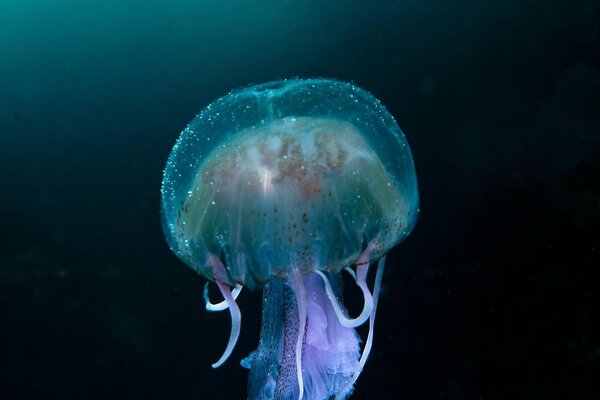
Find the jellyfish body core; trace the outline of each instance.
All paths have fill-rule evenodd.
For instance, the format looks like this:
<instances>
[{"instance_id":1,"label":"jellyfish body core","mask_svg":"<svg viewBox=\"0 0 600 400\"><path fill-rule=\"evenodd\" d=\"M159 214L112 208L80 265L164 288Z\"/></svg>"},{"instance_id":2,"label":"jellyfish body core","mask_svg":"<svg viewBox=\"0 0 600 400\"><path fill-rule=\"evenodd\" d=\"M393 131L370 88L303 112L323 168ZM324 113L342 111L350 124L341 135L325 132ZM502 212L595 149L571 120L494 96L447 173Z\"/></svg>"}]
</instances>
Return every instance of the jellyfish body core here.
<instances>
[{"instance_id":1,"label":"jellyfish body core","mask_svg":"<svg viewBox=\"0 0 600 400\"><path fill-rule=\"evenodd\" d=\"M367 359L373 339L373 326L386 253L410 233L418 213L418 194L412 157L404 136L389 113L374 97L354 85L330 79L296 79L268 83L235 91L211 104L192 121L178 139L165 169L162 190L162 215L165 234L172 250L187 264L205 278L216 283L224 298L222 303L211 303L205 287L206 308L210 311L230 310L232 324L229 341L222 356L212 367L218 367L230 357L240 332L241 314L235 300L243 287L263 290L262 324L258 348L241 363L250 369L248 399L344 399L348 397ZM340 272L347 270L363 293L364 305L358 317L349 316L342 303L342 283ZM369 332L363 347L354 328L369 320ZM369 266L377 263L373 292L367 285Z\"/></svg>"}]
</instances>

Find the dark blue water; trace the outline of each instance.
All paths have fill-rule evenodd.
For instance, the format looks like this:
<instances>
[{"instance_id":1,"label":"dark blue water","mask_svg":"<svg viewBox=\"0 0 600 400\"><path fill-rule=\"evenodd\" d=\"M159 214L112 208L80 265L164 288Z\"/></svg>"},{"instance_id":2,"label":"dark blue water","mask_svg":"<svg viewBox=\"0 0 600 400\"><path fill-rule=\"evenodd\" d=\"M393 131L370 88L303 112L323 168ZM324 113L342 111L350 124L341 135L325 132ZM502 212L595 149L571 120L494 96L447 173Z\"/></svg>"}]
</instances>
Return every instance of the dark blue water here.
<instances>
[{"instance_id":1,"label":"dark blue water","mask_svg":"<svg viewBox=\"0 0 600 400\"><path fill-rule=\"evenodd\" d=\"M293 76L324 76L353 81L383 101L402 127L413 149L422 198L421 217L412 236L390 254L379 307L374 348L353 399L596 399L600 394L600 62L600 4L596 1L489 0L319 1L69 1L20 0L0 3L0 399L27 399L243 399L248 372L235 363L257 346L261 294L246 292L240 299L245 325L231 361L215 372L209 367L219 356L228 335L229 317L203 312L202 280L171 254L162 235L159 214L159 190L163 165L178 134L203 106L235 87Z\"/></svg>"}]
</instances>

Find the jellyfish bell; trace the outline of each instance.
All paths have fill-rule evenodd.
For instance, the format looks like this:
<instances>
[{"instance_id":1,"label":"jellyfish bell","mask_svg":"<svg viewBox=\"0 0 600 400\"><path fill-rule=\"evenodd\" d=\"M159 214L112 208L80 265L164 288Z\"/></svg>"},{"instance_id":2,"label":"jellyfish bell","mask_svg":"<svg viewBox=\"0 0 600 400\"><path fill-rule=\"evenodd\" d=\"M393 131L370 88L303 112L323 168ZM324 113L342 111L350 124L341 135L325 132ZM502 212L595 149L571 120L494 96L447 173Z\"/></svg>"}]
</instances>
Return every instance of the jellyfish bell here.
<instances>
[{"instance_id":1,"label":"jellyfish bell","mask_svg":"<svg viewBox=\"0 0 600 400\"><path fill-rule=\"evenodd\" d=\"M212 304L205 289L207 309L213 311L229 309L232 321L230 338L224 354L213 366L219 367L231 354L240 331L241 314L235 300L242 287L264 290L261 332L258 349L242 362L250 369L248 395L249 399L323 399L348 397L366 361L371 347L377 300L386 253L408 235L413 228L418 211L418 193L413 161L406 139L390 114L372 95L352 84L330 79L293 79L254 86L232 92L206 107L184 130L173 148L164 173L162 192L162 214L164 231L171 248L179 258L208 280L216 283L225 299L222 303ZM364 295L364 307L358 316L351 318L339 300L342 292L340 272L348 270ZM362 350L354 328L368 321L370 330ZM378 264L373 291L366 285L369 265Z\"/></svg>"},{"instance_id":2,"label":"jellyfish bell","mask_svg":"<svg viewBox=\"0 0 600 400\"><path fill-rule=\"evenodd\" d=\"M261 287L273 277L287 278L296 268L305 273L317 270L336 272L356 262L368 242L374 244L369 256L377 260L396 242L406 224L408 205L380 160L352 124L337 119L314 117L286 117L244 130L210 152L198 172L175 220L181 248L189 253L185 256L191 260L207 260L193 266L204 276L233 286L237 283L254 289ZM221 255L227 267L225 276L217 278L208 257Z\"/></svg>"}]
</instances>

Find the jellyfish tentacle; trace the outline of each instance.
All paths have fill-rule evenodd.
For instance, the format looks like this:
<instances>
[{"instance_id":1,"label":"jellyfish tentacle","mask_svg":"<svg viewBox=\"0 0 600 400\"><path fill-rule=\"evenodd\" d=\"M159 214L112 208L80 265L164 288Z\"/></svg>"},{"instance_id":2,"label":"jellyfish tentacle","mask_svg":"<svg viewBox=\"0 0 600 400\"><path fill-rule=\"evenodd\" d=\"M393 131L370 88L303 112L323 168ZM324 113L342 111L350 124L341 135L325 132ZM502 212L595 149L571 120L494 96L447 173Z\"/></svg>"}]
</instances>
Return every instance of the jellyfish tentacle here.
<instances>
[{"instance_id":1,"label":"jellyfish tentacle","mask_svg":"<svg viewBox=\"0 0 600 400\"><path fill-rule=\"evenodd\" d=\"M225 308L229 308L230 312L232 326L228 343L224 352L218 361L211 365L214 368L218 368L228 359L232 352L238 339L241 327L241 313L233 295L236 289L231 290L229 286L222 282L226 281L227 275L225 268L220 259L212 254L209 254L208 263L211 266L213 273L216 278L216 283L226 303ZM207 308L209 303L207 301Z\"/></svg>"},{"instance_id":2,"label":"jellyfish tentacle","mask_svg":"<svg viewBox=\"0 0 600 400\"><path fill-rule=\"evenodd\" d=\"M385 254L378 262L378 263L374 285L373 296L373 308L369 320L369 329L366 341L359 361L359 365L355 371L353 376L342 391L340 398L344 398L352 389L354 384L362 371L370 353L372 346L374 334L374 325L376 314L378 300L384 269L386 258Z\"/></svg>"},{"instance_id":3,"label":"jellyfish tentacle","mask_svg":"<svg viewBox=\"0 0 600 400\"><path fill-rule=\"evenodd\" d=\"M238 339L241 327L241 313L239 308L232 295L232 293L227 285L217 281L216 282L225 300L230 311L232 325L229 340L225 350L219 360L212 365L213 368L218 368L227 360L232 353Z\"/></svg>"},{"instance_id":4,"label":"jellyfish tentacle","mask_svg":"<svg viewBox=\"0 0 600 400\"><path fill-rule=\"evenodd\" d=\"M209 298L209 289L208 291L209 281L205 285L203 294L206 305L205 307L207 311L214 312L226 310L228 308L228 304L226 300L224 300L218 303L212 303ZM237 298L241 292L243 287L241 284L237 284L231 292L231 294L234 300L237 300Z\"/></svg>"},{"instance_id":5,"label":"jellyfish tentacle","mask_svg":"<svg viewBox=\"0 0 600 400\"><path fill-rule=\"evenodd\" d=\"M361 369L363 368L369 355L372 345L374 333L374 325L376 314L378 301L384 269L385 264L386 256L382 256L378 262L378 263L374 285L373 296L373 308L369 320L369 330L366 342L360 359L360 363Z\"/></svg>"},{"instance_id":6,"label":"jellyfish tentacle","mask_svg":"<svg viewBox=\"0 0 600 400\"><path fill-rule=\"evenodd\" d=\"M355 318L349 318L345 316L328 279L322 271L317 270L315 271L323 280L325 285L326 293L333 307L335 313L342 326L350 328L354 328L363 324L370 316L373 306L373 297L367 285L366 280L369 268L369 263L356 265L356 281L363 294L364 302L363 308L359 316Z\"/></svg>"},{"instance_id":7,"label":"jellyfish tentacle","mask_svg":"<svg viewBox=\"0 0 600 400\"><path fill-rule=\"evenodd\" d=\"M327 295L330 300L337 317L343 327L354 328L363 324L369 317L373 308L373 297L368 287L366 280L368 274L370 263L370 256L373 249L378 243L374 241L367 245L366 249L362 252L356 265L356 273L348 267L344 268L354 279L363 293L364 303L363 309L358 317L351 319L345 316L332 289L331 285L325 274L320 271L315 271L324 281Z\"/></svg>"},{"instance_id":8,"label":"jellyfish tentacle","mask_svg":"<svg viewBox=\"0 0 600 400\"><path fill-rule=\"evenodd\" d=\"M306 307L306 294L303 280L300 272L296 268L293 273L295 284L295 290L299 321L298 334L295 353L297 378L299 390L298 400L303 400L304 388L302 368L302 347L303 347L306 325L307 312Z\"/></svg>"}]
</instances>

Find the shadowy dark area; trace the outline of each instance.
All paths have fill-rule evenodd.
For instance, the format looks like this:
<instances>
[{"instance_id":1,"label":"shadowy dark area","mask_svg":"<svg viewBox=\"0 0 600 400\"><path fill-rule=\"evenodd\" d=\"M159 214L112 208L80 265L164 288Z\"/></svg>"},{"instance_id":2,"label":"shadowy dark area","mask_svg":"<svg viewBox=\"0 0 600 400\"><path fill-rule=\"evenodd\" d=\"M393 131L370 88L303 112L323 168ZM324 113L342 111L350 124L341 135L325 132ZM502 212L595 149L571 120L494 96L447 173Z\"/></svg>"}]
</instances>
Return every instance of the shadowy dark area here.
<instances>
[{"instance_id":1,"label":"shadowy dark area","mask_svg":"<svg viewBox=\"0 0 600 400\"><path fill-rule=\"evenodd\" d=\"M203 281L169 252L160 227L159 194L163 166L180 131L202 107L235 87L293 76L326 76L356 82L382 100L404 131L413 150L422 200L420 218L412 235L390 253L378 309L374 349L352 399L597 399L600 395L600 27L600 4L596 1L489 0L358 1L232 1L181 0L168 2L114 1L93 2L24 0L0 4L0 360L0 399L244 399L247 373L237 362L257 346L261 294L246 292L239 298L244 320L240 340L232 358L219 370L210 369L227 342L229 317L205 313L202 298Z\"/></svg>"}]
</instances>

